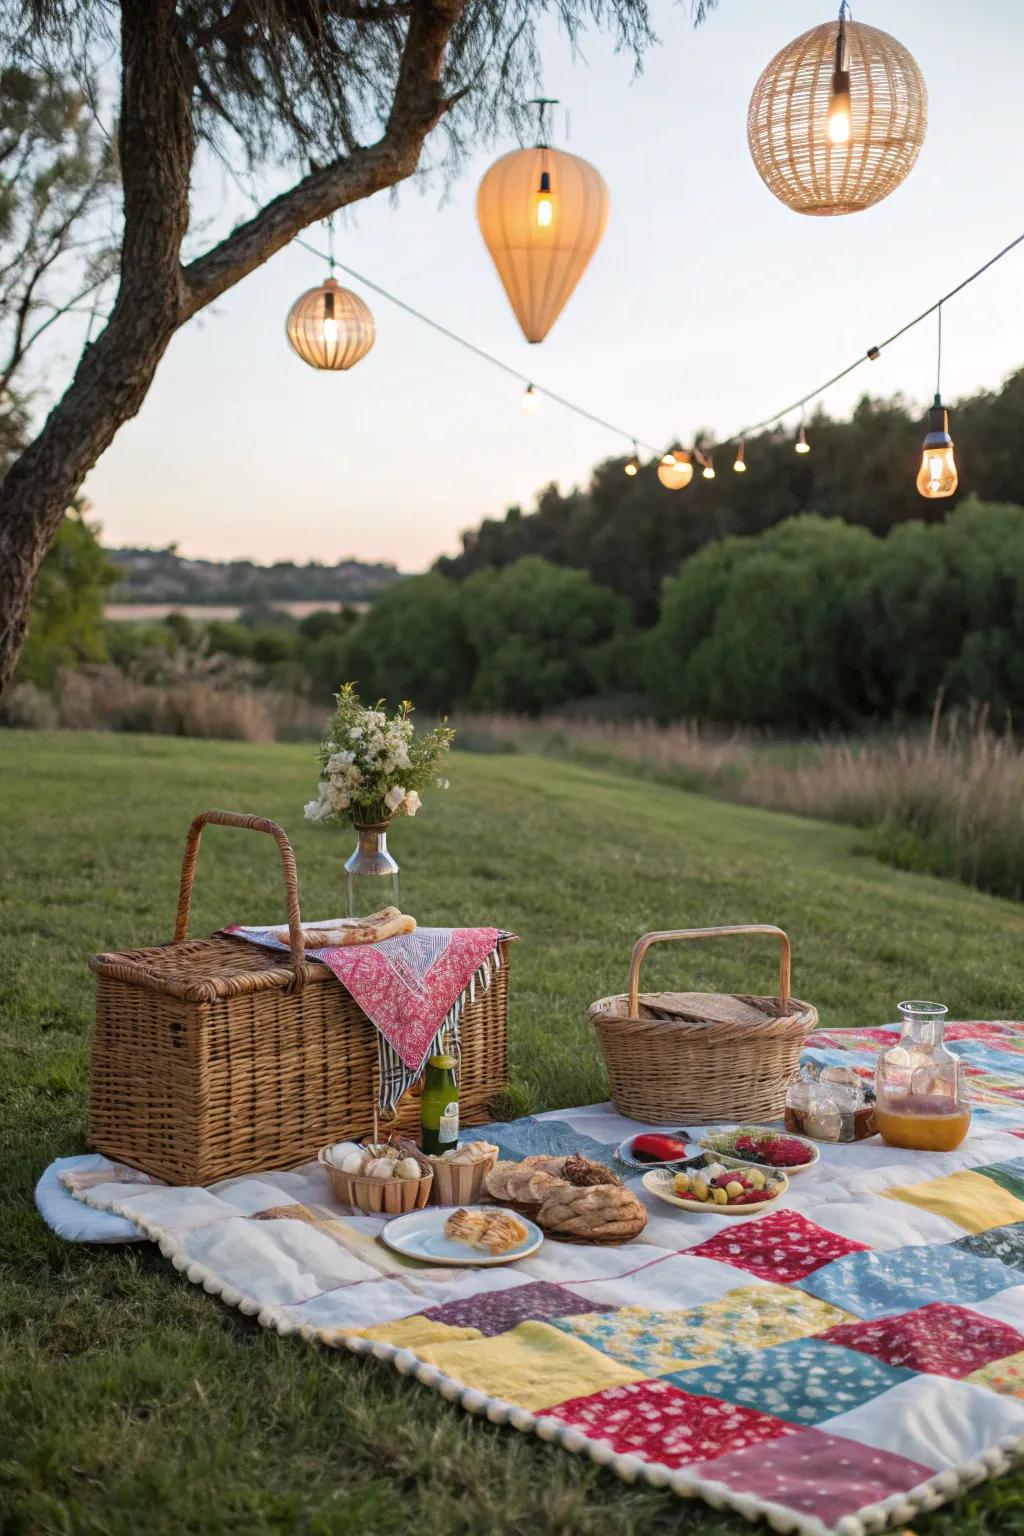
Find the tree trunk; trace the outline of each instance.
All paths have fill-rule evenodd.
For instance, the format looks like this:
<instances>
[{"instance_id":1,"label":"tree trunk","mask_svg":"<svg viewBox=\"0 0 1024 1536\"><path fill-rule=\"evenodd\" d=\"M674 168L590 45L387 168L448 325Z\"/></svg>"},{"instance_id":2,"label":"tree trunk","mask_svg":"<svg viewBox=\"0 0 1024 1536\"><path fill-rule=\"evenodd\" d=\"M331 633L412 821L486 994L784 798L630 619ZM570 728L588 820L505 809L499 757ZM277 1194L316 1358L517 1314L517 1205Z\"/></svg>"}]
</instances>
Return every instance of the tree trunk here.
<instances>
[{"instance_id":1,"label":"tree trunk","mask_svg":"<svg viewBox=\"0 0 1024 1536\"><path fill-rule=\"evenodd\" d=\"M120 132L124 217L120 287L111 317L98 339L84 351L69 389L51 411L39 435L11 467L0 488L0 693L11 679L26 637L31 596L39 567L85 477L125 423L139 411L172 335L194 314L266 260L312 222L413 174L425 139L447 108L440 83L448 37L467 0L419 0L409 23L389 121L381 140L311 174L183 270L179 258L189 219L188 196L194 145L192 115L193 62L179 34L175 0L121 0L122 64Z\"/></svg>"}]
</instances>

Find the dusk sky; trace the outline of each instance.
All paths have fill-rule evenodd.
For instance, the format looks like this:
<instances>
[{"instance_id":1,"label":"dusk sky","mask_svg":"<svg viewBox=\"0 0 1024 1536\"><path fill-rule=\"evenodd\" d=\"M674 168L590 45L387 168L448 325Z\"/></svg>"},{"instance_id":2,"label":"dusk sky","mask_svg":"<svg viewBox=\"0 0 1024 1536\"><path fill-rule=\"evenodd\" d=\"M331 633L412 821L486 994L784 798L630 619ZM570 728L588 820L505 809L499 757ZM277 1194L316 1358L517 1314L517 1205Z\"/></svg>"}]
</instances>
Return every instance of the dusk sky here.
<instances>
[{"instance_id":1,"label":"dusk sky","mask_svg":"<svg viewBox=\"0 0 1024 1536\"><path fill-rule=\"evenodd\" d=\"M507 140L481 149L443 201L441 185L409 186L359 205L337 231L338 258L525 373L653 444L690 439L701 427L723 436L782 407L917 313L1020 231L1024 108L1018 65L1024 51L1024 7L1015 0L882 0L854 7L855 19L889 30L916 55L929 89L929 130L918 164L902 187L874 209L848 217L815 219L788 212L763 186L749 158L744 124L751 88L770 56L799 32L834 15L832 0L725 0L697 32L685 6L653 5L652 21L661 38L640 76L598 36L587 39L577 62L552 28L543 85L571 114L571 137L564 142L564 108L556 109L554 142L594 162L610 185L611 217L604 243L545 343L530 347L522 338L475 224L475 186ZM108 544L179 545L185 553L215 557L388 559L411 571L458 547L460 531L516 502L528 506L547 482L584 483L602 458L630 451L630 443L547 402L531 417L519 410L520 386L348 278L374 312L379 333L372 353L347 374L317 373L292 354L283 336L286 312L299 293L325 276L324 264L293 245L175 337L139 417L124 428L84 488ZM1024 359L1023 246L947 308L944 318L944 396L995 386ZM865 390L927 403L934 385L935 328L932 320L825 395L830 414L845 414ZM239 193L209 159L194 202L209 239L247 211Z\"/></svg>"}]
</instances>

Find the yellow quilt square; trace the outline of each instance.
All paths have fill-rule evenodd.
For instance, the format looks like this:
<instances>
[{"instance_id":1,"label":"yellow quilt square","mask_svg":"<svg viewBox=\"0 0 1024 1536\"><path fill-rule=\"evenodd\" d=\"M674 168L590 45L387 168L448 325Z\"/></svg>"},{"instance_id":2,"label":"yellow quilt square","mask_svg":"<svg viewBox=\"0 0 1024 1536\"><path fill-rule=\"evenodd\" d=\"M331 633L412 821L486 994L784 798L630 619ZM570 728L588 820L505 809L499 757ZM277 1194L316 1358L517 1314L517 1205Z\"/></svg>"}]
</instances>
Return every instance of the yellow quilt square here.
<instances>
[{"instance_id":1,"label":"yellow quilt square","mask_svg":"<svg viewBox=\"0 0 1024 1536\"><path fill-rule=\"evenodd\" d=\"M584 1342L542 1322L528 1321L499 1336L431 1342L415 1349L418 1355L468 1386L532 1410L541 1410L566 1400L645 1379L645 1373L616 1362Z\"/></svg>"},{"instance_id":2,"label":"yellow quilt square","mask_svg":"<svg viewBox=\"0 0 1024 1536\"><path fill-rule=\"evenodd\" d=\"M422 1353L422 1347L435 1343L447 1343L477 1339L483 1336L478 1329L467 1327L454 1327L426 1317L421 1314L415 1314L357 1330L347 1330L358 1336L380 1341L413 1351L418 1354Z\"/></svg>"},{"instance_id":3,"label":"yellow quilt square","mask_svg":"<svg viewBox=\"0 0 1024 1536\"><path fill-rule=\"evenodd\" d=\"M1024 1203L992 1180L975 1171L963 1171L918 1184L884 1191L886 1197L920 1207L951 1220L968 1232L975 1233L1024 1220Z\"/></svg>"},{"instance_id":4,"label":"yellow quilt square","mask_svg":"<svg viewBox=\"0 0 1024 1536\"><path fill-rule=\"evenodd\" d=\"M989 1363L964 1378L968 1382L1005 1395L1024 1397L1024 1351Z\"/></svg>"}]
</instances>

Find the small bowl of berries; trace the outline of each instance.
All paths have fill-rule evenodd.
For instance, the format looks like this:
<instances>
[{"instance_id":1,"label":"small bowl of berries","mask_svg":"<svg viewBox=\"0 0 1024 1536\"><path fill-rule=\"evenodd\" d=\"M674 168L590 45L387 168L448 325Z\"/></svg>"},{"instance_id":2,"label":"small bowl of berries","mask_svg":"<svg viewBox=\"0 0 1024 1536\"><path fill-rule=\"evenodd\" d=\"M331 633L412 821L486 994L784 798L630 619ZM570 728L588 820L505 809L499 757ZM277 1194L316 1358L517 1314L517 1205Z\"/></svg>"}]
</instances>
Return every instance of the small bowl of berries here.
<instances>
[{"instance_id":1,"label":"small bowl of berries","mask_svg":"<svg viewBox=\"0 0 1024 1536\"><path fill-rule=\"evenodd\" d=\"M747 1164L791 1175L805 1170L820 1161L820 1153L814 1143L804 1137L763 1127L742 1126L734 1130L711 1132L699 1138L699 1145L713 1154L739 1160Z\"/></svg>"}]
</instances>

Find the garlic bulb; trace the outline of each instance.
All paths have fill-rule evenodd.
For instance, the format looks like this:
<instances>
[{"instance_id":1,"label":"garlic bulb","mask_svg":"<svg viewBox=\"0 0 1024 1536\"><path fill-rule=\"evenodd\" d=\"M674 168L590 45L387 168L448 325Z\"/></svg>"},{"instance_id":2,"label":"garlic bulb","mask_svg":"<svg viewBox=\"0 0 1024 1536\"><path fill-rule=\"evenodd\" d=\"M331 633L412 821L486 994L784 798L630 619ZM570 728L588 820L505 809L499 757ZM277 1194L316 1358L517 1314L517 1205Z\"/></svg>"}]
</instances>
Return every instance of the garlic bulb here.
<instances>
[{"instance_id":1,"label":"garlic bulb","mask_svg":"<svg viewBox=\"0 0 1024 1536\"><path fill-rule=\"evenodd\" d=\"M396 1162L393 1168L394 1176L399 1179L419 1179L424 1175L418 1160L410 1155Z\"/></svg>"},{"instance_id":2,"label":"garlic bulb","mask_svg":"<svg viewBox=\"0 0 1024 1536\"><path fill-rule=\"evenodd\" d=\"M364 1176L385 1179L392 1177L395 1169L394 1162L384 1157L375 1157L365 1164L363 1171Z\"/></svg>"},{"instance_id":3,"label":"garlic bulb","mask_svg":"<svg viewBox=\"0 0 1024 1536\"><path fill-rule=\"evenodd\" d=\"M350 1176L358 1175L362 1172L363 1164L363 1155L358 1152L349 1152L343 1159L340 1166L343 1173Z\"/></svg>"}]
</instances>

